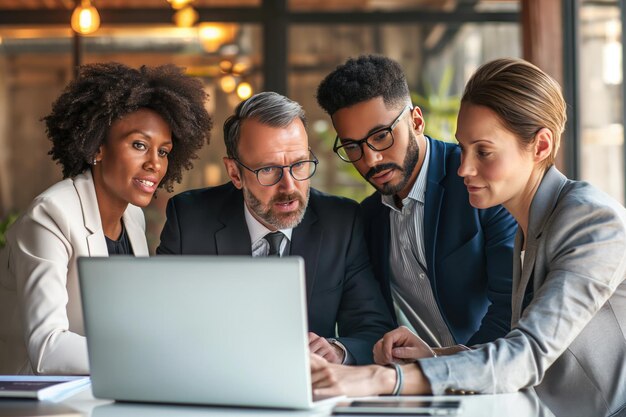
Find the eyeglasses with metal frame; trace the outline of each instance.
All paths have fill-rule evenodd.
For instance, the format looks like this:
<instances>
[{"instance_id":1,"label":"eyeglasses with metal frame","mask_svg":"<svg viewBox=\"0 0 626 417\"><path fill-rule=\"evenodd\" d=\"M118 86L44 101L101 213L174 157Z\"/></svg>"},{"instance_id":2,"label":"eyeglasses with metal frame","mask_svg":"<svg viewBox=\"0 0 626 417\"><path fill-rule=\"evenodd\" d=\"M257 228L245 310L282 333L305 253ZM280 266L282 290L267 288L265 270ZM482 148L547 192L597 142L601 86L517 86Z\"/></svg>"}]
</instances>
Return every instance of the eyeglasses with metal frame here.
<instances>
[{"instance_id":1,"label":"eyeglasses with metal frame","mask_svg":"<svg viewBox=\"0 0 626 417\"><path fill-rule=\"evenodd\" d=\"M347 139L343 140L337 135L334 143L333 150L344 162L355 162L361 159L363 155L363 144L365 144L371 149L375 151L382 151L391 147L394 143L393 131L398 124L404 114L411 109L411 105L407 105L389 126L379 129L367 135L365 138L358 140Z\"/></svg>"},{"instance_id":2,"label":"eyeglasses with metal frame","mask_svg":"<svg viewBox=\"0 0 626 417\"><path fill-rule=\"evenodd\" d=\"M309 147L309 151L313 159L294 162L293 164L287 165L276 165L266 166L256 169L250 168L244 164L236 157L232 157L239 165L251 172L254 173L260 185L265 186L272 186L276 184L282 179L285 168L288 168L290 174L295 181L303 181L312 177L316 171L316 166L320 162Z\"/></svg>"}]
</instances>

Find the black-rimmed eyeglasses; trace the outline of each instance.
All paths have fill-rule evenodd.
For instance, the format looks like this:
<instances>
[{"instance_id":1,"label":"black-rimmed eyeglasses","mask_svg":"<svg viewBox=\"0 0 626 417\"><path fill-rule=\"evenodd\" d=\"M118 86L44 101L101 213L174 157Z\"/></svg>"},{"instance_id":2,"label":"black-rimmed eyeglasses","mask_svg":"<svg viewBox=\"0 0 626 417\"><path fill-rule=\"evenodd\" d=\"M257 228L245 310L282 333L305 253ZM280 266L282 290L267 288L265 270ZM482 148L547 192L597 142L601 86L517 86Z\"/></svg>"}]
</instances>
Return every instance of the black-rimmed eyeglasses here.
<instances>
[{"instance_id":1,"label":"black-rimmed eyeglasses","mask_svg":"<svg viewBox=\"0 0 626 417\"><path fill-rule=\"evenodd\" d=\"M359 140L347 139L342 139L337 136L332 150L345 162L355 162L361 159L363 155L363 144L365 144L371 149L375 151L382 151L391 147L394 143L393 131L398 124L404 114L412 108L408 104L393 122L388 126L375 131L364 138Z\"/></svg>"},{"instance_id":2,"label":"black-rimmed eyeglasses","mask_svg":"<svg viewBox=\"0 0 626 417\"><path fill-rule=\"evenodd\" d=\"M312 159L299 161L289 165L278 165L266 166L256 169L250 168L244 164L237 158L231 158L234 160L241 166L251 172L254 173L259 183L264 186L272 186L276 184L282 179L285 167L288 168L291 176L298 181L303 181L311 178L314 174L319 161L310 149L309 149Z\"/></svg>"}]
</instances>

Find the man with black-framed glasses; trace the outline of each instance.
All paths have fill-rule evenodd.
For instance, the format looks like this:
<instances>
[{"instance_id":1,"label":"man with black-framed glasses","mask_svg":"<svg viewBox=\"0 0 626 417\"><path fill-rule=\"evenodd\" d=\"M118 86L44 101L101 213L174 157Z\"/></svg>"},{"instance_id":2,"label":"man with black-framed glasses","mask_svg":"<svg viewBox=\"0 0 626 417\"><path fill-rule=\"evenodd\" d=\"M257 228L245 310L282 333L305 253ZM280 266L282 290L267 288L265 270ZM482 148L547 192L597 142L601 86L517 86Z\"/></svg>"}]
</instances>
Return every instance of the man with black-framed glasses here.
<instances>
[{"instance_id":1,"label":"man with black-framed glasses","mask_svg":"<svg viewBox=\"0 0 626 417\"><path fill-rule=\"evenodd\" d=\"M386 57L370 55L349 60L327 76L318 87L317 97L319 105L330 115L337 134L333 149L342 160L352 164L377 191L362 202L365 224L365 233L371 260L389 309L397 323L409 326L432 347L485 343L506 335L510 328L511 308L512 254L516 225L511 215L501 206L484 210L475 209L470 205L468 191L457 171L460 164L461 151L458 145L433 139L424 135L425 121L420 108L412 106L407 80L398 63ZM461 347L441 351L448 353L465 348Z\"/></svg>"},{"instance_id":2,"label":"man with black-framed glasses","mask_svg":"<svg viewBox=\"0 0 626 417\"><path fill-rule=\"evenodd\" d=\"M277 93L265 92L255 95L239 104L234 113L224 124L224 137L227 155L223 160L231 181L220 186L184 192L170 199L167 208L167 220L162 232L160 245L157 249L158 254L188 254L277 256L300 255L305 261L310 350L335 363L354 364L371 364L373 344L387 331L393 329L393 323L371 268L365 243L359 205L354 201L324 194L310 187L310 179L315 173L318 161L308 144L304 112L299 104ZM280 358L280 340L276 340L276 355Z\"/></svg>"}]
</instances>

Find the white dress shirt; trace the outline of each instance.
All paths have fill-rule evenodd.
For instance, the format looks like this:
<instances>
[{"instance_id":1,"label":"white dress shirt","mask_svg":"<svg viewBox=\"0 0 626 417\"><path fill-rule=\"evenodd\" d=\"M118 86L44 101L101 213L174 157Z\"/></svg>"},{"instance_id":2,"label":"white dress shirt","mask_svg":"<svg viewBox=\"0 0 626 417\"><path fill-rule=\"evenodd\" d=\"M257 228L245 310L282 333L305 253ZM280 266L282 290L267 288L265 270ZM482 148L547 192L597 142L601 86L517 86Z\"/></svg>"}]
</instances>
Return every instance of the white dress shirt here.
<instances>
[{"instance_id":1,"label":"white dress shirt","mask_svg":"<svg viewBox=\"0 0 626 417\"><path fill-rule=\"evenodd\" d=\"M273 232L259 222L252 214L244 202L244 212L252 246L252 257L258 257L267 256L269 252L269 243L264 238L267 234ZM281 229L279 231L283 233L287 238L282 240L279 251L281 257L287 255L284 252L287 246L287 242L292 240L291 239L293 228Z\"/></svg>"}]
</instances>

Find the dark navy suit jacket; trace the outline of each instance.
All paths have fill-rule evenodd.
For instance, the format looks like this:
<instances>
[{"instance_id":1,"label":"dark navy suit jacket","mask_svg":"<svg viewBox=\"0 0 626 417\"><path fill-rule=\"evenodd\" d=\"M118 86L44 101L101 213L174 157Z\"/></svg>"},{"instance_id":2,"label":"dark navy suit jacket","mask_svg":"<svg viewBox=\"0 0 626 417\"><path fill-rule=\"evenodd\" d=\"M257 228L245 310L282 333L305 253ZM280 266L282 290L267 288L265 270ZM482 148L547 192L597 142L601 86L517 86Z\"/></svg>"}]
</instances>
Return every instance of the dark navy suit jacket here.
<instances>
[{"instance_id":1,"label":"dark navy suit jacket","mask_svg":"<svg viewBox=\"0 0 626 417\"><path fill-rule=\"evenodd\" d=\"M457 343L472 344L488 342L505 335L510 330L512 268L513 246L517 225L513 217L501 206L483 210L470 206L468 193L462 178L456 174L460 163L460 149L457 145L428 138L430 149L424 212L424 240L428 275L433 293L445 321ZM382 203L380 194L376 192L362 202L367 243L375 273L391 314L395 317L390 286L389 244L390 238L390 209Z\"/></svg>"},{"instance_id":2,"label":"dark navy suit jacket","mask_svg":"<svg viewBox=\"0 0 626 417\"><path fill-rule=\"evenodd\" d=\"M303 257L305 261L309 330L323 337L334 337L336 324L341 341L358 364L372 363L373 344L394 326L372 271L363 234L362 220L358 203L344 198L327 195L311 188L309 204L302 222L293 229L290 254ZM167 206L167 220L161 235L160 245L157 249L157 254L251 255L251 241L244 215L244 203L242 191L228 183L221 186L184 192L170 199Z\"/></svg>"}]
</instances>

